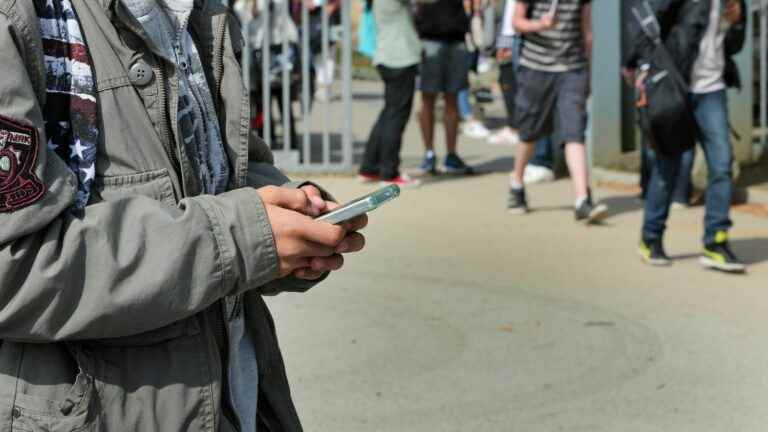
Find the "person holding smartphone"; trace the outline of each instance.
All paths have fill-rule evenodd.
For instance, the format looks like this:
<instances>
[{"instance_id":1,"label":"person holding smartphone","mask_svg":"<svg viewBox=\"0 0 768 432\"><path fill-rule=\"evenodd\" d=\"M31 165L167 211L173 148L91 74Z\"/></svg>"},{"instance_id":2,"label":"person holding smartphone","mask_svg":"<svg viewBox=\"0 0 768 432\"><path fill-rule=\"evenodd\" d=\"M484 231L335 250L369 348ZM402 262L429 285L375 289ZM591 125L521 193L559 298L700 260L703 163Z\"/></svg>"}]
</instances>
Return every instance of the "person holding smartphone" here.
<instances>
[{"instance_id":1,"label":"person holding smartphone","mask_svg":"<svg viewBox=\"0 0 768 432\"><path fill-rule=\"evenodd\" d=\"M735 255L730 246L728 233L733 224L729 216L733 193L732 168L733 158L728 111L727 88L741 86L739 71L732 57L743 49L746 32L746 2L742 0L678 0L661 2L649 2L662 26L662 38L678 68L690 87L690 104L697 125L699 142L704 151L708 169L708 183L706 193L706 211L702 253L699 260L704 267L729 272L741 273L746 270L745 264ZM639 254L647 264L661 266L671 265L671 261L664 251L663 238L676 184L681 173L681 157L672 157L656 152L652 164L645 204ZM648 55L649 43L638 26L631 31L629 51L625 59L625 76L636 85L642 95L644 78L642 72L635 74L636 69L642 70L643 59ZM644 0L635 0L629 7L641 7Z\"/></svg>"},{"instance_id":2,"label":"person holding smartphone","mask_svg":"<svg viewBox=\"0 0 768 432\"><path fill-rule=\"evenodd\" d=\"M364 215L335 225L313 219L337 207L329 195L313 184L289 181L275 166L268 146L249 129L245 89L238 61L241 34L230 10L217 0L0 0L0 197L0 431L139 431L146 432L261 431L300 432L302 428L292 399L272 317L262 297L288 291L304 292L344 265L343 255L361 250L366 239L358 232L368 223Z\"/></svg>"}]
</instances>

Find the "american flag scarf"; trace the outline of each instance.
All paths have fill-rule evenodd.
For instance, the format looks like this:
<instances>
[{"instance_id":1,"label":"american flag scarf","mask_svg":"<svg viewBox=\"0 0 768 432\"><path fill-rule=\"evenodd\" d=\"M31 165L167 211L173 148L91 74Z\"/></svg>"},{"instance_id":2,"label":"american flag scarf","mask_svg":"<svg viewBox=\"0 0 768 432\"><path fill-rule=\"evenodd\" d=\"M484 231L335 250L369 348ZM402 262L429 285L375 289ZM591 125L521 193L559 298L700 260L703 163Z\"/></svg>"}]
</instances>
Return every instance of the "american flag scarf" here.
<instances>
[{"instance_id":1,"label":"american flag scarf","mask_svg":"<svg viewBox=\"0 0 768 432\"><path fill-rule=\"evenodd\" d=\"M72 211L78 211L84 209L89 200L96 172L95 165L99 135L98 122L98 110L92 63L78 18L70 0L35 0L41 32L46 76L46 101L43 111L48 148L62 158L76 175L78 181L76 198Z\"/></svg>"}]
</instances>

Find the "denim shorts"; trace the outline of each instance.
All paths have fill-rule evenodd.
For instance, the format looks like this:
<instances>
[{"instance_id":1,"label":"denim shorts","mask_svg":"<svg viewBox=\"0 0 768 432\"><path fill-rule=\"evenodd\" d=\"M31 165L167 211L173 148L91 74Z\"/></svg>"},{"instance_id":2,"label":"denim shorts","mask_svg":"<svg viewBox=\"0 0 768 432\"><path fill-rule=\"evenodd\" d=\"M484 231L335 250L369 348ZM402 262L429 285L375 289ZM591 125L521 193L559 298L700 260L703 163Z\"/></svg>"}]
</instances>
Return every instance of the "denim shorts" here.
<instances>
[{"instance_id":1,"label":"denim shorts","mask_svg":"<svg viewBox=\"0 0 768 432\"><path fill-rule=\"evenodd\" d=\"M556 137L560 143L585 143L585 134L588 120L587 109L587 100L589 93L589 74L587 68L564 72L544 72L520 66L517 71L517 92L515 102L515 123L519 129L519 135L522 142L535 142L542 138L550 135L557 129Z\"/></svg>"},{"instance_id":2,"label":"denim shorts","mask_svg":"<svg viewBox=\"0 0 768 432\"><path fill-rule=\"evenodd\" d=\"M456 94L465 89L469 88L468 76L470 67L467 47L464 42L422 40L424 52L420 70L420 82L419 89L426 93L449 93Z\"/></svg>"}]
</instances>

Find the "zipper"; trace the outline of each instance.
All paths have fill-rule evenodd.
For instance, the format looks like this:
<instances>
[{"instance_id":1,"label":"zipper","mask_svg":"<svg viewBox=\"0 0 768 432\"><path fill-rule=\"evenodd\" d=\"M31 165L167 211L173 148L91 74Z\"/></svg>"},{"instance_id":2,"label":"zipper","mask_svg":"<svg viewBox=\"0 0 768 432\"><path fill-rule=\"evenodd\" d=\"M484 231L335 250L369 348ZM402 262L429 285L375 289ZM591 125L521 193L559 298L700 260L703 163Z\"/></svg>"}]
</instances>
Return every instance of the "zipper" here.
<instances>
[{"instance_id":1,"label":"zipper","mask_svg":"<svg viewBox=\"0 0 768 432\"><path fill-rule=\"evenodd\" d=\"M159 96L160 110L163 114L164 121L161 122L161 138L163 142L163 147L174 168L179 174L181 178L181 165L177 154L173 150L175 146L173 145L168 128L168 91L166 85L166 77L161 64L153 67L159 84ZM159 62L162 63L162 59L158 58Z\"/></svg>"},{"instance_id":2,"label":"zipper","mask_svg":"<svg viewBox=\"0 0 768 432\"><path fill-rule=\"evenodd\" d=\"M217 112L219 118L223 118L223 104L220 98L222 86L224 67L224 46L227 28L226 19L224 18L220 20L217 30L213 48L213 54L214 82L216 91L214 99L218 101ZM226 305L224 317L229 321L236 318L241 308L242 299L242 295L236 295L225 298ZM236 166L235 178L239 179L240 175ZM238 179L236 183L237 188L241 186Z\"/></svg>"},{"instance_id":3,"label":"zipper","mask_svg":"<svg viewBox=\"0 0 768 432\"><path fill-rule=\"evenodd\" d=\"M216 33L214 41L212 57L213 75L215 92L214 97L217 113L220 119L225 118L224 113L224 104L221 98L223 83L225 47L226 34L228 29L226 17L221 17L215 32ZM247 173L247 150L244 155L240 150L236 150L237 159L233 165L233 178L232 182L236 189L245 186ZM244 98L249 96L243 94ZM247 141L244 145L247 147ZM226 130L225 126L222 131Z\"/></svg>"}]
</instances>

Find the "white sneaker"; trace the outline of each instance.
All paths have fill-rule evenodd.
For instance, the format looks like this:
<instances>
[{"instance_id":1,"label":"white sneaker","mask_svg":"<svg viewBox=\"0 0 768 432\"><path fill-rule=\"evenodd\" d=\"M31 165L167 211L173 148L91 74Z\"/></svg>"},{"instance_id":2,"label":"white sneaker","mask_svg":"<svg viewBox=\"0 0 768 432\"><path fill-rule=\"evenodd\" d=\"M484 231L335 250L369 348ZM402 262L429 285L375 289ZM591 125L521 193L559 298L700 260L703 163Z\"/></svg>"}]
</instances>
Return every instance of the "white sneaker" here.
<instances>
[{"instance_id":1,"label":"white sneaker","mask_svg":"<svg viewBox=\"0 0 768 432\"><path fill-rule=\"evenodd\" d=\"M467 120L462 125L462 134L470 138L477 139L485 139L489 137L491 133L482 123L476 120Z\"/></svg>"},{"instance_id":2,"label":"white sneaker","mask_svg":"<svg viewBox=\"0 0 768 432\"><path fill-rule=\"evenodd\" d=\"M523 179L524 177L524 184L529 185L538 183L551 182L555 180L554 172L550 169L545 167L534 165L528 164L525 169Z\"/></svg>"},{"instance_id":3,"label":"white sneaker","mask_svg":"<svg viewBox=\"0 0 768 432\"><path fill-rule=\"evenodd\" d=\"M519 136L508 127L506 127L495 133L488 138L488 144L492 146L514 146L518 144L519 140Z\"/></svg>"}]
</instances>

